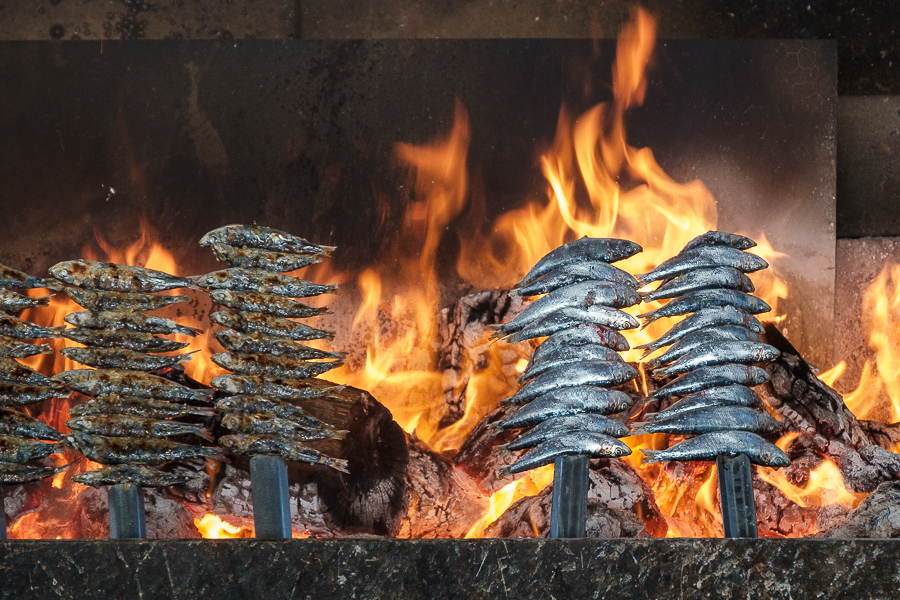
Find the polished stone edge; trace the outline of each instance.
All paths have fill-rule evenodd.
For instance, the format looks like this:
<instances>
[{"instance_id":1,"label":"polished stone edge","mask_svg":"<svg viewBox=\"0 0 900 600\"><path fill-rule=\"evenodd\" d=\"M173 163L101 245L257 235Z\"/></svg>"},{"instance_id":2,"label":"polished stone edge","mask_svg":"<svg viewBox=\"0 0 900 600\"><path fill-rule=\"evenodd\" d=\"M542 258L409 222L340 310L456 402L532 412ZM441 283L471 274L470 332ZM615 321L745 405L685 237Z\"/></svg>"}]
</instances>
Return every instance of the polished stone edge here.
<instances>
[{"instance_id":1,"label":"polished stone edge","mask_svg":"<svg viewBox=\"0 0 900 600\"><path fill-rule=\"evenodd\" d=\"M0 598L90 597L95 598L180 598L213 597L217 600L257 598L521 598L602 597L606 599L644 597L737 598L794 598L809 597L894 598L900 584L900 540L726 540L718 539L570 540L394 540L365 538L334 540L113 540L0 541Z\"/></svg>"}]
</instances>

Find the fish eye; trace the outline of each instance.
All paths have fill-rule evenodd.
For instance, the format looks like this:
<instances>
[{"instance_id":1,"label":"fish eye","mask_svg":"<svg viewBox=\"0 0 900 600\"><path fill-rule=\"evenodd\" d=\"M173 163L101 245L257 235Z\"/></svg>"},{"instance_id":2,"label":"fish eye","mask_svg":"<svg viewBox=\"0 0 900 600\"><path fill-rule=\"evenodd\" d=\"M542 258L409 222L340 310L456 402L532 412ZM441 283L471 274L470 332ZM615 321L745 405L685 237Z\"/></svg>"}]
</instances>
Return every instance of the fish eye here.
<instances>
[{"instance_id":1,"label":"fish eye","mask_svg":"<svg viewBox=\"0 0 900 600\"><path fill-rule=\"evenodd\" d=\"M68 275L68 271L65 269L61 269L59 273L60 273L60 275L65 277L66 276Z\"/></svg>"}]
</instances>

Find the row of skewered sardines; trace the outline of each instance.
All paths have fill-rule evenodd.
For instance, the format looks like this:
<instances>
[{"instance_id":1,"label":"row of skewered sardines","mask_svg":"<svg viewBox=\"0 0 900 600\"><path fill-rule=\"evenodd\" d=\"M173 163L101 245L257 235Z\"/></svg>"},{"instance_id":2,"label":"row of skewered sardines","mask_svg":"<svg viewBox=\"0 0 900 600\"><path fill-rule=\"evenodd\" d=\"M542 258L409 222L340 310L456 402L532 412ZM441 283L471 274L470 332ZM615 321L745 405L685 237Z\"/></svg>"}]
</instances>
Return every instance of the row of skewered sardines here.
<instances>
[{"instance_id":1,"label":"row of skewered sardines","mask_svg":"<svg viewBox=\"0 0 900 600\"><path fill-rule=\"evenodd\" d=\"M334 335L291 320L323 314L324 308L310 308L290 298L336 292L336 285L321 286L282 274L317 262L334 250L270 228L234 225L212 231L200 240L232 268L196 277L179 277L150 269L84 260L68 261L50 267L55 280L44 280L0 266L0 425L0 483L20 483L52 476L66 467L36 467L26 464L72 447L104 467L76 475L73 480L86 485L132 484L145 487L166 486L187 482L189 477L160 470L160 465L197 457L221 460L223 448L237 454L279 455L287 460L323 464L346 472L346 461L332 458L302 444L306 441L343 437L344 433L314 418L299 406L303 399L327 397L341 388L313 377L341 364L343 356L302 345L296 341L329 338ZM190 359L190 354L174 354L190 344L163 337L169 334L196 336L200 331L148 313L188 300L186 296L169 294L173 289L208 288L214 301L229 309L213 313L210 318L229 329L216 332L216 338L230 352L213 355L214 362L235 373L214 378L213 385L228 396L209 406L214 390L189 388L161 375L170 367ZM47 305L50 297L30 298L6 288L50 288L62 292L86 310L67 315L64 320L73 327L40 327L7 313ZM91 368L69 370L48 378L14 359L53 352L49 345L31 345L19 340L63 336L86 347L61 349L63 356ZM69 395L73 390L90 398L70 408L67 426L73 430L68 437L13 407ZM215 441L203 422L217 413L226 413L221 424L235 433L218 438L219 446L190 442Z\"/></svg>"},{"instance_id":2,"label":"row of skewered sardines","mask_svg":"<svg viewBox=\"0 0 900 600\"><path fill-rule=\"evenodd\" d=\"M649 433L667 433L690 436L665 451L644 450L644 462L714 460L719 455L745 454L756 464L777 467L789 465L788 457L777 447L759 436L776 430L777 422L760 408L760 398L750 387L766 382L767 372L753 365L777 358L778 350L760 340L763 327L754 315L771 310L767 303L749 294L755 289L746 274L768 267L765 259L744 251L756 243L745 237L713 230L690 241L679 254L647 274L635 277L611 264L641 252L640 246L622 239L582 238L554 250L538 262L510 293L514 296L541 296L509 322L497 327L495 337L517 342L549 336L537 347L519 381L523 388L502 402L524 406L495 425L502 429L530 428L501 449L505 452L528 449L514 464L501 468L501 477L548 465L561 456L620 457L632 452L619 438ZM621 331L638 327L638 320L621 310L644 301L672 299L661 308L641 315L645 326L661 318L689 315L656 341L642 346L645 358L657 351L669 348L645 363L659 380L679 376L654 392L655 399L681 398L659 413L643 415L645 420L628 427L621 415L634 404L634 395L617 388L639 376L635 368L622 360L619 353L630 348ZM656 281L662 282L652 292L637 291Z\"/></svg>"},{"instance_id":3,"label":"row of skewered sardines","mask_svg":"<svg viewBox=\"0 0 900 600\"><path fill-rule=\"evenodd\" d=\"M56 288L55 284L4 266L0 265L0 483L15 484L36 481L55 475L69 466L46 466L45 462L51 454L63 453L66 447L61 434L50 426L26 414L21 408L63 394L63 390L51 380L17 360L39 355L52 354L53 348L46 344L33 344L25 340L60 338L60 328L42 327L15 316L23 311L48 306L50 296L34 297L15 291L48 288Z\"/></svg>"}]
</instances>

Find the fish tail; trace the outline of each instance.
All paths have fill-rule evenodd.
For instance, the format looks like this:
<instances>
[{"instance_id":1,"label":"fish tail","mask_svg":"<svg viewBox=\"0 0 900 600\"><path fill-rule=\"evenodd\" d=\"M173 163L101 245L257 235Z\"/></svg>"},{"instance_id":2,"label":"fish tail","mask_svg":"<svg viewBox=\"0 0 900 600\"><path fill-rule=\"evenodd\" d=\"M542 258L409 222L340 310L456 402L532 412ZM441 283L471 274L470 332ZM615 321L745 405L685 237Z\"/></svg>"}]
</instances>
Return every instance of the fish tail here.
<instances>
[{"instance_id":1,"label":"fish tail","mask_svg":"<svg viewBox=\"0 0 900 600\"><path fill-rule=\"evenodd\" d=\"M649 432L645 430L644 426L648 424L646 423L643 422L634 424L630 433L630 436L635 436L648 434Z\"/></svg>"},{"instance_id":2,"label":"fish tail","mask_svg":"<svg viewBox=\"0 0 900 600\"><path fill-rule=\"evenodd\" d=\"M652 464L662 462L663 459L656 456L660 451L656 450L642 449L641 451L643 455L641 462L641 464Z\"/></svg>"},{"instance_id":3,"label":"fish tail","mask_svg":"<svg viewBox=\"0 0 900 600\"><path fill-rule=\"evenodd\" d=\"M517 378L517 382L520 386L525 385L523 384L531 378L527 377L525 373L524 373L518 377Z\"/></svg>"},{"instance_id":4,"label":"fish tail","mask_svg":"<svg viewBox=\"0 0 900 600\"><path fill-rule=\"evenodd\" d=\"M199 429L193 433L195 434L203 439L211 442L215 442L215 439L211 432L205 429Z\"/></svg>"},{"instance_id":5,"label":"fish tail","mask_svg":"<svg viewBox=\"0 0 900 600\"><path fill-rule=\"evenodd\" d=\"M324 464L337 470L349 474L350 472L348 469L348 461L343 459L329 458L326 459Z\"/></svg>"},{"instance_id":6,"label":"fish tail","mask_svg":"<svg viewBox=\"0 0 900 600\"><path fill-rule=\"evenodd\" d=\"M336 430L331 433L330 439L335 439L337 440L344 439L349 432L349 430Z\"/></svg>"},{"instance_id":7,"label":"fish tail","mask_svg":"<svg viewBox=\"0 0 900 600\"><path fill-rule=\"evenodd\" d=\"M340 295L340 292L338 288L338 283L333 283L323 286L327 289L324 293L336 295Z\"/></svg>"},{"instance_id":8,"label":"fish tail","mask_svg":"<svg viewBox=\"0 0 900 600\"><path fill-rule=\"evenodd\" d=\"M638 284L638 287L643 287L651 282L646 279L651 273L647 273L645 274L641 274L633 275Z\"/></svg>"},{"instance_id":9,"label":"fish tail","mask_svg":"<svg viewBox=\"0 0 900 600\"><path fill-rule=\"evenodd\" d=\"M511 452L507 449L509 444L503 444L495 446L495 449L499 450L501 456L505 456Z\"/></svg>"},{"instance_id":10,"label":"fish tail","mask_svg":"<svg viewBox=\"0 0 900 600\"><path fill-rule=\"evenodd\" d=\"M326 339L330 341L334 339L335 337L335 332L331 331L325 331L324 339Z\"/></svg>"},{"instance_id":11,"label":"fish tail","mask_svg":"<svg viewBox=\"0 0 900 600\"><path fill-rule=\"evenodd\" d=\"M51 290L56 291L62 291L65 287L63 284L52 279L45 279L44 282L45 283L44 287ZM45 306L43 303L41 306Z\"/></svg>"},{"instance_id":12,"label":"fish tail","mask_svg":"<svg viewBox=\"0 0 900 600\"><path fill-rule=\"evenodd\" d=\"M176 332L186 335L194 337L198 335L203 333L203 330L182 325L178 325L176 328Z\"/></svg>"},{"instance_id":13,"label":"fish tail","mask_svg":"<svg viewBox=\"0 0 900 600\"><path fill-rule=\"evenodd\" d=\"M200 352L200 350L196 350L185 354L181 356L180 360L177 362L184 363L188 362L192 360L192 355L198 353L196 352Z\"/></svg>"},{"instance_id":14,"label":"fish tail","mask_svg":"<svg viewBox=\"0 0 900 600\"><path fill-rule=\"evenodd\" d=\"M510 289L508 293L509 297L516 298L522 297L522 293L517 289L513 288L515 289Z\"/></svg>"},{"instance_id":15,"label":"fish tail","mask_svg":"<svg viewBox=\"0 0 900 600\"><path fill-rule=\"evenodd\" d=\"M49 300L55 295L51 294L46 296L31 299L36 303L37 306L45 307L49 305Z\"/></svg>"},{"instance_id":16,"label":"fish tail","mask_svg":"<svg viewBox=\"0 0 900 600\"><path fill-rule=\"evenodd\" d=\"M648 422L656 420L656 419L660 413L654 412L650 413L644 413L643 418Z\"/></svg>"},{"instance_id":17,"label":"fish tail","mask_svg":"<svg viewBox=\"0 0 900 600\"><path fill-rule=\"evenodd\" d=\"M319 247L324 255L329 256L335 251L336 251L338 247L336 246L319 245Z\"/></svg>"},{"instance_id":18,"label":"fish tail","mask_svg":"<svg viewBox=\"0 0 900 600\"><path fill-rule=\"evenodd\" d=\"M659 318L661 316L653 313L656 311L643 315L639 315L642 321L641 329L644 329Z\"/></svg>"},{"instance_id":19,"label":"fish tail","mask_svg":"<svg viewBox=\"0 0 900 600\"><path fill-rule=\"evenodd\" d=\"M497 475L498 479L505 479L510 474L509 469L509 467L504 467L500 469L499 468Z\"/></svg>"}]
</instances>

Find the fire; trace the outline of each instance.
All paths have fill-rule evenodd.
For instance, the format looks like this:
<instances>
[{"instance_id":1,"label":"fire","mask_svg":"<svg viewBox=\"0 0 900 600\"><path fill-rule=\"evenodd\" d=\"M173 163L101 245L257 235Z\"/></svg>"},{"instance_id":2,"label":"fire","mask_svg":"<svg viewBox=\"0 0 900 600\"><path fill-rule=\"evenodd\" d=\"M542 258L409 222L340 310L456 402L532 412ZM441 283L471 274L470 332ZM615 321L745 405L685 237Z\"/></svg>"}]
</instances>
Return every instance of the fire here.
<instances>
[{"instance_id":1,"label":"fire","mask_svg":"<svg viewBox=\"0 0 900 600\"><path fill-rule=\"evenodd\" d=\"M73 476L83 472L101 468L101 465L82 458L66 471L54 477L48 484L40 505L34 510L21 516L10 528L10 537L24 539L76 538L79 533L70 522L77 513L82 494L90 489L71 480ZM174 256L160 242L156 233L145 220L141 219L138 239L122 248L115 247L95 228L96 247L90 245L82 249L81 258L151 268L175 275L181 274ZM177 339L190 341L190 346L181 352L199 350L185 366L187 375L207 385L212 376L223 371L209 361L211 334L208 322L202 322L212 304L205 293L180 290L168 293L184 293L202 308L193 314L182 314L177 305L153 313L175 319L180 323L208 331L196 338L177 335ZM51 297L49 306L24 311L21 318L43 326L65 325L64 316L83 309L61 292ZM59 349L81 346L65 338L42 340L55 348L52 355L37 355L21 361L48 376L62 371L84 367L60 354ZM64 434L70 430L65 426L72 398L62 398L41 405L41 411L37 416ZM54 457L53 462L58 465L75 460L77 455L69 452L61 457ZM31 297L44 295L44 290L28 290Z\"/></svg>"},{"instance_id":2,"label":"fire","mask_svg":"<svg viewBox=\"0 0 900 600\"><path fill-rule=\"evenodd\" d=\"M221 539L244 538L253 537L253 531L251 527L233 525L223 520L218 516L212 514L208 514L200 518L194 519L194 523L201 535L205 539Z\"/></svg>"},{"instance_id":3,"label":"fire","mask_svg":"<svg viewBox=\"0 0 900 600\"><path fill-rule=\"evenodd\" d=\"M489 506L484 516L475 523L466 534L465 538L477 538L482 537L487 526L495 521L513 504L522 498L536 495L553 482L554 466L550 464L531 471L525 476L506 485L491 496Z\"/></svg>"},{"instance_id":4,"label":"fire","mask_svg":"<svg viewBox=\"0 0 900 600\"><path fill-rule=\"evenodd\" d=\"M875 420L891 423L900 422L900 383L896 375L900 369L900 264L887 264L864 292L861 310L862 322L868 344L874 355L865 362L856 390L844 396L845 404L857 418ZM843 374L846 365L842 362L819 377L831 385Z\"/></svg>"}]
</instances>

